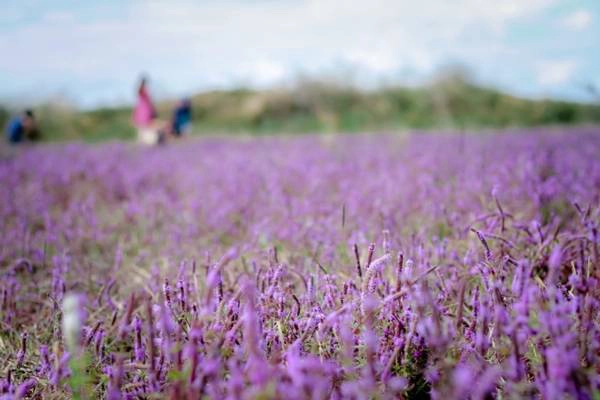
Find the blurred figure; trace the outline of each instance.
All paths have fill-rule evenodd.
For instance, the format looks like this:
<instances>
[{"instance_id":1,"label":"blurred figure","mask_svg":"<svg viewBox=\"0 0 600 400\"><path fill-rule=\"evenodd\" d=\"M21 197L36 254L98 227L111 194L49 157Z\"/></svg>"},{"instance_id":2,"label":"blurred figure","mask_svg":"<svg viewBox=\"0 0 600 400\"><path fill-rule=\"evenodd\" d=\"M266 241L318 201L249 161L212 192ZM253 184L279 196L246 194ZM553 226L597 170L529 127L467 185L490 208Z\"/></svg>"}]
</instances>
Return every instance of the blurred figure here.
<instances>
[{"instance_id":1,"label":"blurred figure","mask_svg":"<svg viewBox=\"0 0 600 400\"><path fill-rule=\"evenodd\" d=\"M147 78L142 76L138 88L136 105L133 111L133 115L132 117L133 123L137 129L137 140L141 143L150 145L160 143L164 140L164 123L157 119L157 115L156 110L149 93L147 85Z\"/></svg>"},{"instance_id":2,"label":"blurred figure","mask_svg":"<svg viewBox=\"0 0 600 400\"><path fill-rule=\"evenodd\" d=\"M174 136L178 137L190 134L192 126L191 123L192 116L191 111L191 101L188 99L182 99L177 105L174 109L171 124L171 131Z\"/></svg>"},{"instance_id":3,"label":"blurred figure","mask_svg":"<svg viewBox=\"0 0 600 400\"><path fill-rule=\"evenodd\" d=\"M10 143L15 144L27 141L37 141L40 137L33 111L29 109L27 109L20 115L13 117L8 123L6 130L7 138Z\"/></svg>"}]
</instances>

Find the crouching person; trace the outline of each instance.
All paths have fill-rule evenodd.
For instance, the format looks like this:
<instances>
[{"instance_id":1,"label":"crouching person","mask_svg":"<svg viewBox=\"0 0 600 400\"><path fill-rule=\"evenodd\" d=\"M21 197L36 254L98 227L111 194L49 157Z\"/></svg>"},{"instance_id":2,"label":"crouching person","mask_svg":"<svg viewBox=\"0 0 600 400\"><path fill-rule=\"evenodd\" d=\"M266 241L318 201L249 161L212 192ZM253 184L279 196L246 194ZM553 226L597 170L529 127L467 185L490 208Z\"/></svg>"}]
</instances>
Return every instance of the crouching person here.
<instances>
[{"instance_id":1,"label":"crouching person","mask_svg":"<svg viewBox=\"0 0 600 400\"><path fill-rule=\"evenodd\" d=\"M36 141L40 139L40 134L36 122L33 111L29 109L14 117L10 120L6 128L6 132L7 140L12 144L16 144L28 141Z\"/></svg>"},{"instance_id":2,"label":"crouching person","mask_svg":"<svg viewBox=\"0 0 600 400\"><path fill-rule=\"evenodd\" d=\"M192 124L191 103L189 99L182 99L177 105L173 111L173 114L171 122L171 130L173 135L177 137L190 135L192 128Z\"/></svg>"}]
</instances>

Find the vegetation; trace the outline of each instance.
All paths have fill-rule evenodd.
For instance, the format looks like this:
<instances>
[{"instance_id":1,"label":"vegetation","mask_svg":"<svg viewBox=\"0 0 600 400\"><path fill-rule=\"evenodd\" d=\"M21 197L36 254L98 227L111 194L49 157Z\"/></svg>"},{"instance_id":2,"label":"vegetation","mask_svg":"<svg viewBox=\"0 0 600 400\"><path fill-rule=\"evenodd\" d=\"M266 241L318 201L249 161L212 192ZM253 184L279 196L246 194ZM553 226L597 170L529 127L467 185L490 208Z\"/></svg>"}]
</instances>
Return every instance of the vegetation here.
<instances>
[{"instance_id":1,"label":"vegetation","mask_svg":"<svg viewBox=\"0 0 600 400\"><path fill-rule=\"evenodd\" d=\"M192 99L195 121L194 132L199 134L212 133L250 133L255 134L274 133L337 132L377 131L407 129L468 129L522 127L542 125L591 123L600 122L600 105L552 100L534 100L515 97L494 89L477 86L461 76L450 75L427 86L414 88L396 86L370 90L363 90L343 84L319 81L305 81L290 87L260 91L247 89L212 91L196 95ZM83 139L89 141L134 138L134 130L130 123L131 108L127 107L105 108L85 112L48 104L37 109L42 130L48 140L62 140ZM169 118L172 102L159 104L159 113L162 118ZM4 125L9 112L0 108L0 124Z\"/></svg>"},{"instance_id":2,"label":"vegetation","mask_svg":"<svg viewBox=\"0 0 600 400\"><path fill-rule=\"evenodd\" d=\"M20 147L2 159L0 201L0 399L148 399L378 399L598 399L600 395L600 136L595 126L552 130L540 129L484 135L354 135L253 138L247 141L226 137L189 140L154 149L118 143L92 145L80 143Z\"/></svg>"}]
</instances>

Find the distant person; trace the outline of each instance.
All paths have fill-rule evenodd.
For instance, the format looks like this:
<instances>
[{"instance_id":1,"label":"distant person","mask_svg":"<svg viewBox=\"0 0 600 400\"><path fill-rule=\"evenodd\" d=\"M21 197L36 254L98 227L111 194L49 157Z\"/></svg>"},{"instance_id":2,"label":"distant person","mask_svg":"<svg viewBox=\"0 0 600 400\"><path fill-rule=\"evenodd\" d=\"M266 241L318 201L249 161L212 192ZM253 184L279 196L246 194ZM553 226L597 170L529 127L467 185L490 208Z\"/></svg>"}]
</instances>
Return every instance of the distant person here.
<instances>
[{"instance_id":1,"label":"distant person","mask_svg":"<svg viewBox=\"0 0 600 400\"><path fill-rule=\"evenodd\" d=\"M27 109L20 115L13 117L8 123L6 130L7 138L10 143L15 144L27 141L37 141L40 137L39 131L36 123L33 111L29 109Z\"/></svg>"},{"instance_id":2,"label":"distant person","mask_svg":"<svg viewBox=\"0 0 600 400\"><path fill-rule=\"evenodd\" d=\"M171 130L174 136L178 137L190 134L191 130L192 115L191 110L191 103L189 99L182 99L177 105L174 109L171 124Z\"/></svg>"},{"instance_id":3,"label":"distant person","mask_svg":"<svg viewBox=\"0 0 600 400\"><path fill-rule=\"evenodd\" d=\"M164 140L164 123L158 120L156 110L149 93L147 83L147 77L142 77L139 84L137 94L137 100L132 117L133 123L137 129L137 138L139 142L150 145L159 143Z\"/></svg>"}]
</instances>

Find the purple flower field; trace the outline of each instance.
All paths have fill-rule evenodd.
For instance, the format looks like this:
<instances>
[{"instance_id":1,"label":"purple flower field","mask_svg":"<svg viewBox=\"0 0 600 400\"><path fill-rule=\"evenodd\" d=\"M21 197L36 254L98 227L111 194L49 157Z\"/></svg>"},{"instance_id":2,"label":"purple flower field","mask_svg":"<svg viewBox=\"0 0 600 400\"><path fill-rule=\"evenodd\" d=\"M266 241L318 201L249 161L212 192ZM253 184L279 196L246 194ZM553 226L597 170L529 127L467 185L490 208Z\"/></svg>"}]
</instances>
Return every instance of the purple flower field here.
<instances>
[{"instance_id":1,"label":"purple flower field","mask_svg":"<svg viewBox=\"0 0 600 400\"><path fill-rule=\"evenodd\" d=\"M377 135L201 139L150 149L120 142L100 145L66 144L13 149L0 157L0 399L36 398L177 399L300 399L489 398L598 399L600 395L600 129L592 127L467 135Z\"/></svg>"}]
</instances>

